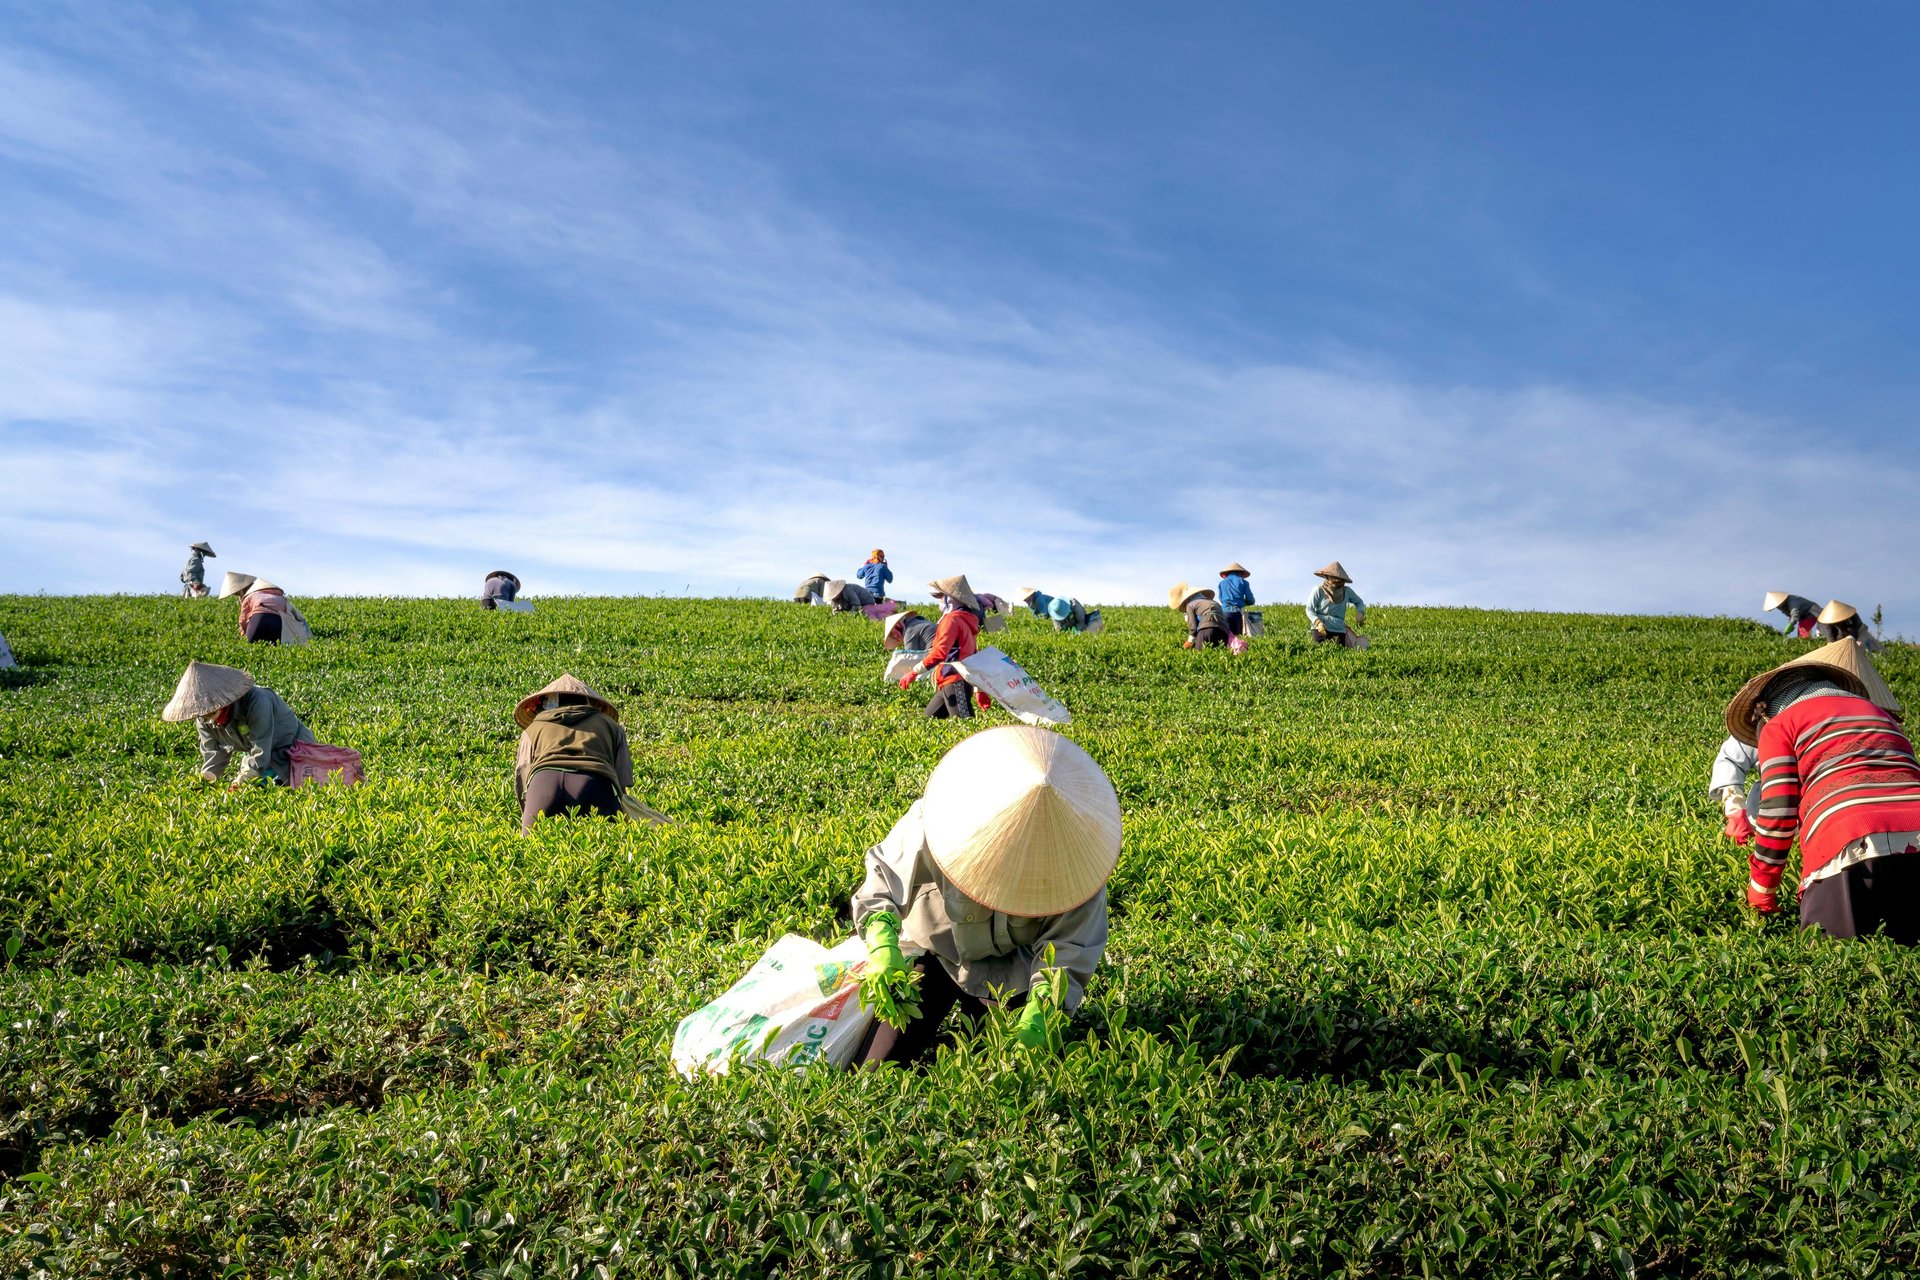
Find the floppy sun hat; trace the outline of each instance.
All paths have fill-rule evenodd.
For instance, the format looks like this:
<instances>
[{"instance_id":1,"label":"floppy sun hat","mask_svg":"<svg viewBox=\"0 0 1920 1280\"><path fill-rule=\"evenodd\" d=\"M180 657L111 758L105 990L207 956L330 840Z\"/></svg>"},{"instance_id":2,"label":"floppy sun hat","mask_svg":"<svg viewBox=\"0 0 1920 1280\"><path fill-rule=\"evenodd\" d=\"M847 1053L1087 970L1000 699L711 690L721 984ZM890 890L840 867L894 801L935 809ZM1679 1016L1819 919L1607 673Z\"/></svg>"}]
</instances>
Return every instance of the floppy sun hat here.
<instances>
[{"instance_id":1,"label":"floppy sun hat","mask_svg":"<svg viewBox=\"0 0 1920 1280\"><path fill-rule=\"evenodd\" d=\"M1054 621L1065 621L1072 617L1073 609L1070 601L1062 597L1054 597L1049 603L1047 610L1048 617Z\"/></svg>"},{"instance_id":2,"label":"floppy sun hat","mask_svg":"<svg viewBox=\"0 0 1920 1280\"><path fill-rule=\"evenodd\" d=\"M254 575L228 571L224 574L218 598L226 598L242 594L251 588L256 581Z\"/></svg>"},{"instance_id":3,"label":"floppy sun hat","mask_svg":"<svg viewBox=\"0 0 1920 1280\"><path fill-rule=\"evenodd\" d=\"M1337 560L1314 572L1316 576L1344 583L1350 583L1354 580Z\"/></svg>"},{"instance_id":4,"label":"floppy sun hat","mask_svg":"<svg viewBox=\"0 0 1920 1280\"><path fill-rule=\"evenodd\" d=\"M1116 792L1100 766L1076 743L1049 730L1025 726L1003 726L972 735L947 752L929 779L922 803L928 852L944 876L969 899L1007 915L1031 917L1056 916L1088 902L1105 885L1117 862L1122 842L1121 814Z\"/></svg>"},{"instance_id":5,"label":"floppy sun hat","mask_svg":"<svg viewBox=\"0 0 1920 1280\"><path fill-rule=\"evenodd\" d=\"M1852 605L1836 600L1830 600L1818 616L1818 621L1823 624L1834 625L1858 617L1858 612Z\"/></svg>"},{"instance_id":6,"label":"floppy sun hat","mask_svg":"<svg viewBox=\"0 0 1920 1280\"><path fill-rule=\"evenodd\" d=\"M1898 717L1903 713L1902 705L1877 671L1862 645L1850 638L1842 638L1781 664L1749 680L1736 694L1726 709L1725 721L1729 734L1747 745L1757 745L1757 733L1752 723L1752 713L1771 681L1782 673L1804 667L1817 667L1837 683Z\"/></svg>"},{"instance_id":7,"label":"floppy sun hat","mask_svg":"<svg viewBox=\"0 0 1920 1280\"><path fill-rule=\"evenodd\" d=\"M1779 591L1768 591L1763 597L1763 611L1770 611L1778 609L1788 599L1788 593Z\"/></svg>"},{"instance_id":8,"label":"floppy sun hat","mask_svg":"<svg viewBox=\"0 0 1920 1280\"><path fill-rule=\"evenodd\" d=\"M523 699L517 704L514 715L515 721L523 728L528 726L541 709L541 702L546 696L554 694L570 694L582 697L611 718L617 721L620 717L617 708L582 681L570 674L563 674L548 685Z\"/></svg>"},{"instance_id":9,"label":"floppy sun hat","mask_svg":"<svg viewBox=\"0 0 1920 1280\"><path fill-rule=\"evenodd\" d=\"M255 686L255 681L247 672L232 667L195 661L190 662L179 682L172 698L161 712L163 721L178 722L208 715L236 701Z\"/></svg>"}]
</instances>

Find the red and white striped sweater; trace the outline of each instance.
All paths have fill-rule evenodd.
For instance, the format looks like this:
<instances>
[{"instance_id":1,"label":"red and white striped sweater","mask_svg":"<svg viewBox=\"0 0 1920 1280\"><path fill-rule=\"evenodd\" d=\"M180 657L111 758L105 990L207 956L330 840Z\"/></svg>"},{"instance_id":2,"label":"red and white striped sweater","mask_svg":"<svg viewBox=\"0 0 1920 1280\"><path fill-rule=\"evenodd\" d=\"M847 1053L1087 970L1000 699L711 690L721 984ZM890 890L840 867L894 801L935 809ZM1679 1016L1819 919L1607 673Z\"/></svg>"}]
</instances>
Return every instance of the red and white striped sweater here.
<instances>
[{"instance_id":1,"label":"red and white striped sweater","mask_svg":"<svg viewBox=\"0 0 1920 1280\"><path fill-rule=\"evenodd\" d=\"M1805 885L1849 845L1862 837L1879 833L1920 831L1920 761L1896 718L1867 699L1850 695L1815 695L1800 700L1767 722L1759 734L1760 800L1749 870L1755 889L1776 891L1796 835L1802 851L1801 885Z\"/></svg>"}]
</instances>

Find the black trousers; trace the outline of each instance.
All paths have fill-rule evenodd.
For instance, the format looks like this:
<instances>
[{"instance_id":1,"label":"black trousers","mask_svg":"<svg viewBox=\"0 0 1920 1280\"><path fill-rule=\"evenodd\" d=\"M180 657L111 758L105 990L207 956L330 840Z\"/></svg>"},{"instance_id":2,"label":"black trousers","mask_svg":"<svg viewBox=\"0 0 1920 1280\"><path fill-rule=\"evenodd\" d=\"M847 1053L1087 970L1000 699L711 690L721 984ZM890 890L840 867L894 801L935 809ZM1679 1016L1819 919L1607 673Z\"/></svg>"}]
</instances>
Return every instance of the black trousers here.
<instances>
[{"instance_id":1,"label":"black trousers","mask_svg":"<svg viewBox=\"0 0 1920 1280\"><path fill-rule=\"evenodd\" d=\"M975 715L971 686L963 680L957 680L938 690L925 709L924 715L928 718L971 718Z\"/></svg>"},{"instance_id":2,"label":"black trousers","mask_svg":"<svg viewBox=\"0 0 1920 1280\"><path fill-rule=\"evenodd\" d=\"M273 612L261 611L253 615L247 622L244 629L244 637L248 643L279 643L282 635L282 618Z\"/></svg>"},{"instance_id":3,"label":"black trousers","mask_svg":"<svg viewBox=\"0 0 1920 1280\"><path fill-rule=\"evenodd\" d=\"M1243 634L1244 623L1243 612L1236 610L1224 612L1227 631L1232 635L1239 636Z\"/></svg>"},{"instance_id":4,"label":"black trousers","mask_svg":"<svg viewBox=\"0 0 1920 1280\"><path fill-rule=\"evenodd\" d=\"M916 959L915 967L920 973L921 1015L901 1031L876 1019L856 1053L855 1060L859 1066L872 1068L886 1062L915 1063L928 1057L937 1044L937 1034L947 1015L957 1007L966 1023L973 1024L987 1011L988 1003L959 989L936 956L924 955Z\"/></svg>"},{"instance_id":5,"label":"black trousers","mask_svg":"<svg viewBox=\"0 0 1920 1280\"><path fill-rule=\"evenodd\" d=\"M1229 643L1229 633L1225 627L1204 627L1192 632L1193 645L1195 649L1210 647L1223 647Z\"/></svg>"},{"instance_id":6,"label":"black trousers","mask_svg":"<svg viewBox=\"0 0 1920 1280\"><path fill-rule=\"evenodd\" d=\"M621 813L618 794L609 780L590 773L548 769L535 772L529 778L523 803L522 831L530 830L540 816L573 816L581 814L617 817Z\"/></svg>"},{"instance_id":7,"label":"black trousers","mask_svg":"<svg viewBox=\"0 0 1920 1280\"><path fill-rule=\"evenodd\" d=\"M1920 855L1890 855L1857 863L1808 887L1799 897L1800 922L1803 927L1818 927L1834 938L1855 938L1881 932L1905 946L1920 943Z\"/></svg>"}]
</instances>

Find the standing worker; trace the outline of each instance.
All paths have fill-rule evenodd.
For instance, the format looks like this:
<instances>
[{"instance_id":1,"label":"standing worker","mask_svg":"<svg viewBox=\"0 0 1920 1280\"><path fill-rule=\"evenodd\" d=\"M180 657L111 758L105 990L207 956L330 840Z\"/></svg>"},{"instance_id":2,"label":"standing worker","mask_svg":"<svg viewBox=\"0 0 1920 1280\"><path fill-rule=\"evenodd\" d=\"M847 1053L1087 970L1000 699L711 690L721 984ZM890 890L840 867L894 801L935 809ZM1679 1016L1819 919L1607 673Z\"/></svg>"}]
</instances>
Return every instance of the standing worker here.
<instances>
[{"instance_id":1,"label":"standing worker","mask_svg":"<svg viewBox=\"0 0 1920 1280\"><path fill-rule=\"evenodd\" d=\"M1351 587L1352 580L1339 562L1335 560L1314 574L1323 580L1311 597L1305 609L1314 643L1337 642L1348 648L1364 647L1364 639L1347 630L1346 611L1350 605L1355 611L1355 627L1365 625L1366 604Z\"/></svg>"},{"instance_id":2,"label":"standing worker","mask_svg":"<svg viewBox=\"0 0 1920 1280\"><path fill-rule=\"evenodd\" d=\"M1882 648L1881 642L1868 631L1854 606L1831 599L1818 615L1819 633L1825 640L1856 639L1871 653L1880 652Z\"/></svg>"},{"instance_id":3,"label":"standing worker","mask_svg":"<svg viewBox=\"0 0 1920 1280\"><path fill-rule=\"evenodd\" d=\"M204 559L218 556L208 542L202 541L190 545L190 555L180 575L183 596L190 598L204 598L209 594L205 581Z\"/></svg>"},{"instance_id":4,"label":"standing worker","mask_svg":"<svg viewBox=\"0 0 1920 1280\"><path fill-rule=\"evenodd\" d=\"M632 787L633 771L628 739L615 706L571 674L565 674L519 702L514 719L522 730L515 755L514 789L522 808L522 832L530 831L539 817L584 814L620 816L622 796Z\"/></svg>"},{"instance_id":5,"label":"standing worker","mask_svg":"<svg viewBox=\"0 0 1920 1280\"><path fill-rule=\"evenodd\" d=\"M1188 633L1182 647L1190 649L1229 646L1230 636L1223 612L1211 588L1194 588L1183 582L1170 591L1169 604L1174 611L1182 614L1187 622Z\"/></svg>"},{"instance_id":6,"label":"standing worker","mask_svg":"<svg viewBox=\"0 0 1920 1280\"><path fill-rule=\"evenodd\" d=\"M1763 596L1763 609L1770 611L1779 611L1787 617L1786 634L1806 638L1813 633L1818 608L1810 599L1786 592L1770 591Z\"/></svg>"},{"instance_id":7,"label":"standing worker","mask_svg":"<svg viewBox=\"0 0 1920 1280\"><path fill-rule=\"evenodd\" d=\"M1236 561L1219 572L1218 600L1224 614L1227 628L1232 635L1239 636L1244 635L1244 611L1252 607L1256 602L1248 582L1250 571Z\"/></svg>"},{"instance_id":8,"label":"standing worker","mask_svg":"<svg viewBox=\"0 0 1920 1280\"><path fill-rule=\"evenodd\" d=\"M950 663L973 656L977 651L977 638L985 617L964 574L932 581L929 586L942 612L925 656L899 680L900 687L907 690L924 670L934 672L935 694L924 710L927 718L972 718L976 701L983 710L992 704L985 692L970 697L970 687L961 672Z\"/></svg>"},{"instance_id":9,"label":"standing worker","mask_svg":"<svg viewBox=\"0 0 1920 1280\"><path fill-rule=\"evenodd\" d=\"M1761 794L1749 867L1748 904L1763 914L1778 911L1778 887L1796 837L1800 843L1799 922L1844 939L1883 930L1904 945L1920 942L1920 817L1920 764L1897 716L1898 704L1861 646L1849 639L1835 641L1752 678L1733 698L1724 715L1729 733L1756 748L1761 765Z\"/></svg>"},{"instance_id":10,"label":"standing worker","mask_svg":"<svg viewBox=\"0 0 1920 1280\"><path fill-rule=\"evenodd\" d=\"M944 1017L957 1006L970 1025L995 1001L1020 1008L1015 1039L1031 1051L1055 1046L1104 953L1109 929L1105 886L1117 862L1122 842L1121 812L1114 787L1095 761L1069 739L1041 728L1006 726L978 733L950 749L933 772L924 794L866 856L866 877L852 898L853 921L869 945L869 965L886 970L919 969L920 1014L902 1030L876 1020L856 1056L863 1066L916 1061L931 1052ZM910 962L900 949L903 940L925 952Z\"/></svg>"},{"instance_id":11,"label":"standing worker","mask_svg":"<svg viewBox=\"0 0 1920 1280\"><path fill-rule=\"evenodd\" d=\"M886 561L884 550L875 548L866 563L855 574L873 598L872 604L887 600L887 587L895 575Z\"/></svg>"},{"instance_id":12,"label":"standing worker","mask_svg":"<svg viewBox=\"0 0 1920 1280\"><path fill-rule=\"evenodd\" d=\"M201 760L199 774L206 782L217 782L225 773L234 753L241 754L240 773L230 789L236 790L249 783L286 785L291 775L291 750L296 743L316 743L316 739L286 702L273 690L256 684L250 674L234 667L191 661L160 717L169 723L195 719Z\"/></svg>"}]
</instances>

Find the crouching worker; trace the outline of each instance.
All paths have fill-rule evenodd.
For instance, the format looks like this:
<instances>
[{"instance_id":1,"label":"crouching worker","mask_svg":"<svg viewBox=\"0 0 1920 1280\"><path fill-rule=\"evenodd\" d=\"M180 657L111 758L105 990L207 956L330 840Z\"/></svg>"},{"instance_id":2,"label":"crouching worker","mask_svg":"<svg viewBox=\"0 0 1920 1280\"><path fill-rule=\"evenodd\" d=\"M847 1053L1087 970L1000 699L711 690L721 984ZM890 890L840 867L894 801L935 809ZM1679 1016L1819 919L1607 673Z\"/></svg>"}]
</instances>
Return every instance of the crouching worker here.
<instances>
[{"instance_id":1,"label":"crouching worker","mask_svg":"<svg viewBox=\"0 0 1920 1280\"><path fill-rule=\"evenodd\" d=\"M1190 649L1229 646L1230 636L1224 613L1210 588L1193 588L1183 582L1170 591L1169 605L1186 618L1189 633L1183 641L1183 647Z\"/></svg>"},{"instance_id":2,"label":"crouching worker","mask_svg":"<svg viewBox=\"0 0 1920 1280\"><path fill-rule=\"evenodd\" d=\"M632 785L633 773L628 739L614 706L573 675L565 674L524 699L516 706L515 719L523 730L518 743L514 777L515 793L521 804L523 832L531 830L538 817L578 815L621 816L623 795Z\"/></svg>"},{"instance_id":3,"label":"crouching worker","mask_svg":"<svg viewBox=\"0 0 1920 1280\"><path fill-rule=\"evenodd\" d=\"M931 647L937 628L935 623L910 610L893 614L883 621L883 645L885 649L922 654Z\"/></svg>"},{"instance_id":4,"label":"crouching worker","mask_svg":"<svg viewBox=\"0 0 1920 1280\"><path fill-rule=\"evenodd\" d=\"M1073 741L1039 727L1007 726L978 733L949 750L928 781L925 793L866 856L866 878L852 899L854 922L868 943L870 966L919 970L920 1014L902 1031L877 1020L856 1057L865 1066L922 1059L933 1049L942 1021L955 1007L970 1025L994 1002L1020 1008L1017 1039L1030 1049L1056 1045L1104 952L1108 936L1106 883L1116 864L1123 836L1116 790L1096 762ZM911 962L902 953L903 941L926 952Z\"/></svg>"},{"instance_id":5,"label":"crouching worker","mask_svg":"<svg viewBox=\"0 0 1920 1280\"><path fill-rule=\"evenodd\" d=\"M311 630L303 614L277 585L252 575L229 572L224 577L219 597L240 596L239 629L241 635L248 643L305 644L311 640Z\"/></svg>"},{"instance_id":6,"label":"crouching worker","mask_svg":"<svg viewBox=\"0 0 1920 1280\"><path fill-rule=\"evenodd\" d=\"M489 573L484 580L481 600L482 608L490 610L498 609L502 604L513 604L522 585L517 576L508 571L496 570Z\"/></svg>"},{"instance_id":7,"label":"crouching worker","mask_svg":"<svg viewBox=\"0 0 1920 1280\"><path fill-rule=\"evenodd\" d=\"M1355 626L1365 626L1367 612L1365 603L1352 587L1352 580L1339 561L1333 561L1314 574L1323 580L1304 609L1310 626L1310 636L1314 643L1334 642L1348 648L1365 648L1364 640L1355 632L1349 631L1346 616L1349 605L1355 612Z\"/></svg>"},{"instance_id":8,"label":"crouching worker","mask_svg":"<svg viewBox=\"0 0 1920 1280\"><path fill-rule=\"evenodd\" d=\"M200 775L206 782L217 782L224 776L235 753L241 758L238 775L230 790L251 783L286 785L292 774L291 752L296 743L315 744L315 737L284 700L274 690L258 685L248 673L232 667L191 661L160 717L169 722L195 721L201 758Z\"/></svg>"},{"instance_id":9,"label":"crouching worker","mask_svg":"<svg viewBox=\"0 0 1920 1280\"><path fill-rule=\"evenodd\" d=\"M1862 647L1849 639L1836 641L1753 678L1732 699L1725 716L1728 731L1743 743L1756 746L1760 769L1760 796L1749 863L1748 904L1764 914L1778 910L1778 888L1795 839L1800 843L1799 919L1802 927L1818 927L1839 939L1884 932L1903 945L1920 944L1920 763L1897 717L1899 706Z\"/></svg>"}]
</instances>

